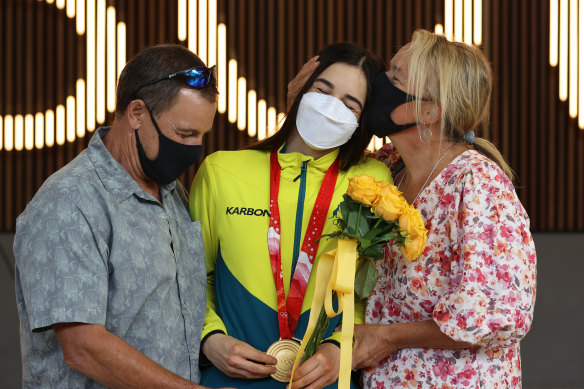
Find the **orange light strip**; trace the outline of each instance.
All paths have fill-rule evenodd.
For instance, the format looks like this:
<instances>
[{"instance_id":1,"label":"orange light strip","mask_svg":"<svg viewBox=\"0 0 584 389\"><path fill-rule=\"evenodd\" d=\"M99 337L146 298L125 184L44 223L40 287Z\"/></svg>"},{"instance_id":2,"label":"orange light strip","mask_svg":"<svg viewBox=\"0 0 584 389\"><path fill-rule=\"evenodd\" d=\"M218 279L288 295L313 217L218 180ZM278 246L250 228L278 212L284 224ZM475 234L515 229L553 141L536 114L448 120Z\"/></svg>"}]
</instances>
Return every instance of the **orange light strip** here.
<instances>
[{"instance_id":1,"label":"orange light strip","mask_svg":"<svg viewBox=\"0 0 584 389\"><path fill-rule=\"evenodd\" d=\"M116 98L116 83L117 79L116 66L116 13L114 7L108 7L107 10L107 111L111 113L115 112Z\"/></svg>"},{"instance_id":2,"label":"orange light strip","mask_svg":"<svg viewBox=\"0 0 584 389\"><path fill-rule=\"evenodd\" d=\"M55 144L55 112L52 110L47 110L45 116L45 145L51 147Z\"/></svg>"},{"instance_id":3,"label":"orange light strip","mask_svg":"<svg viewBox=\"0 0 584 389\"><path fill-rule=\"evenodd\" d=\"M34 148L35 132L35 122L33 114L27 114L24 118L24 133L25 139L24 146L26 150L31 150Z\"/></svg>"},{"instance_id":4,"label":"orange light strip","mask_svg":"<svg viewBox=\"0 0 584 389\"><path fill-rule=\"evenodd\" d=\"M24 119L22 115L19 114L14 116L14 146L15 150L19 151L23 149L24 145Z\"/></svg>"},{"instance_id":5,"label":"orange light strip","mask_svg":"<svg viewBox=\"0 0 584 389\"><path fill-rule=\"evenodd\" d=\"M4 144L5 150L10 151L13 149L14 145L14 119L12 115L6 115L4 118Z\"/></svg>"},{"instance_id":6,"label":"orange light strip","mask_svg":"<svg viewBox=\"0 0 584 389\"><path fill-rule=\"evenodd\" d=\"M475 45L480 46L482 43L482 0L474 0L474 20L473 24L474 30L474 34L473 41Z\"/></svg>"},{"instance_id":7,"label":"orange light strip","mask_svg":"<svg viewBox=\"0 0 584 389\"><path fill-rule=\"evenodd\" d=\"M44 113L37 113L35 116L35 146L38 150L39 149L43 148L45 144L44 141L44 128L45 118L43 114Z\"/></svg>"},{"instance_id":8,"label":"orange light strip","mask_svg":"<svg viewBox=\"0 0 584 389\"><path fill-rule=\"evenodd\" d=\"M578 64L578 124L580 129L584 129L584 0L579 0L578 8L579 12L579 22L578 26L579 32L579 38L578 40L579 46L578 57L579 55Z\"/></svg>"},{"instance_id":9,"label":"orange light strip","mask_svg":"<svg viewBox=\"0 0 584 389\"><path fill-rule=\"evenodd\" d=\"M218 29L218 35L217 80L218 90L219 94L218 99L218 109L219 113L225 113L227 109L227 71L226 48L226 26L223 24L219 24Z\"/></svg>"},{"instance_id":10,"label":"orange light strip","mask_svg":"<svg viewBox=\"0 0 584 389\"><path fill-rule=\"evenodd\" d=\"M248 134L251 138L257 136L257 95L255 90L250 90L248 93L248 122L247 126Z\"/></svg>"},{"instance_id":11,"label":"orange light strip","mask_svg":"<svg viewBox=\"0 0 584 389\"><path fill-rule=\"evenodd\" d=\"M76 120L77 118L76 133L76 137L80 138L84 137L86 132L85 121L85 81L82 79L78 79L76 85L76 90L77 102L76 107L77 113Z\"/></svg>"},{"instance_id":12,"label":"orange light strip","mask_svg":"<svg viewBox=\"0 0 584 389\"><path fill-rule=\"evenodd\" d=\"M559 24L560 28L559 43L559 97L561 101L566 101L568 97L568 29L569 25L568 12L568 0L561 0L560 5L560 20Z\"/></svg>"},{"instance_id":13,"label":"orange light strip","mask_svg":"<svg viewBox=\"0 0 584 389\"><path fill-rule=\"evenodd\" d=\"M76 7L76 31L78 35L83 35L85 32L85 0L77 0Z\"/></svg>"},{"instance_id":14,"label":"orange light strip","mask_svg":"<svg viewBox=\"0 0 584 389\"><path fill-rule=\"evenodd\" d=\"M69 143L75 141L76 129L75 113L76 109L75 98L72 96L68 96L66 100L66 139Z\"/></svg>"},{"instance_id":15,"label":"orange light strip","mask_svg":"<svg viewBox=\"0 0 584 389\"><path fill-rule=\"evenodd\" d=\"M178 11L178 39L181 41L185 41L187 38L187 17L188 13L187 8L187 0L178 0L177 13Z\"/></svg>"},{"instance_id":16,"label":"orange light strip","mask_svg":"<svg viewBox=\"0 0 584 389\"><path fill-rule=\"evenodd\" d=\"M239 77L238 80L237 90L238 94L238 99L237 108L238 106L237 115L237 126L239 130L244 130L246 127L246 92L247 94L246 85L246 79L243 77Z\"/></svg>"},{"instance_id":17,"label":"orange light strip","mask_svg":"<svg viewBox=\"0 0 584 389\"><path fill-rule=\"evenodd\" d=\"M549 53L550 57L549 59L550 65L556 67L558 64L558 6L559 8L558 0L550 0L550 30Z\"/></svg>"},{"instance_id":18,"label":"orange light strip","mask_svg":"<svg viewBox=\"0 0 584 389\"><path fill-rule=\"evenodd\" d=\"M569 11L569 59L569 116L572 118L576 118L578 114L578 0L570 0Z\"/></svg>"},{"instance_id":19,"label":"orange light strip","mask_svg":"<svg viewBox=\"0 0 584 389\"><path fill-rule=\"evenodd\" d=\"M87 97L86 101L87 105L87 123L86 127L88 131L94 131L96 124L96 60L95 56L96 52L96 22L95 18L96 14L96 0L87 0L87 26L86 30L87 46L87 74L86 78L87 86Z\"/></svg>"},{"instance_id":20,"label":"orange light strip","mask_svg":"<svg viewBox=\"0 0 584 389\"><path fill-rule=\"evenodd\" d=\"M196 17L197 13L197 0L188 0L188 26L187 30L188 34L187 43L188 49L196 53L197 49L197 21Z\"/></svg>"},{"instance_id":21,"label":"orange light strip","mask_svg":"<svg viewBox=\"0 0 584 389\"><path fill-rule=\"evenodd\" d=\"M472 25L473 19L472 15L473 11L472 0L464 0L464 19L463 23L464 27L464 43L471 45L472 43L472 31L473 33Z\"/></svg>"},{"instance_id":22,"label":"orange light strip","mask_svg":"<svg viewBox=\"0 0 584 389\"><path fill-rule=\"evenodd\" d=\"M96 119L99 124L104 124L106 117L106 35L106 0L97 0L97 32L96 36L97 40L96 49L97 70L96 75L96 88L97 92L96 101Z\"/></svg>"},{"instance_id":23,"label":"orange light strip","mask_svg":"<svg viewBox=\"0 0 584 389\"><path fill-rule=\"evenodd\" d=\"M65 142L66 123L65 116L65 105L58 105L56 108L56 141L57 145L63 145Z\"/></svg>"},{"instance_id":24,"label":"orange light strip","mask_svg":"<svg viewBox=\"0 0 584 389\"><path fill-rule=\"evenodd\" d=\"M228 121L234 124L237 120L237 109L238 93L237 89L238 85L237 76L237 62L233 59L229 61L228 69L229 67L229 76L228 83L229 81L228 94L229 103L228 108Z\"/></svg>"}]
</instances>

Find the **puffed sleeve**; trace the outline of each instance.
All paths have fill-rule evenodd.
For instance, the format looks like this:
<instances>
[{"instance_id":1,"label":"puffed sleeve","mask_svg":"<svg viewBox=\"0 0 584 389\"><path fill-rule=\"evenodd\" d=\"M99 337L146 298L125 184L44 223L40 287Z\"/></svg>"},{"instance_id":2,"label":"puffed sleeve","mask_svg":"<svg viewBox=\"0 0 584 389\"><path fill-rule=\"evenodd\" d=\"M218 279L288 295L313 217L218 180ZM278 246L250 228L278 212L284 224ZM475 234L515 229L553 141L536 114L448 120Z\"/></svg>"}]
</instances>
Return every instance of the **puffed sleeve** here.
<instances>
[{"instance_id":1,"label":"puffed sleeve","mask_svg":"<svg viewBox=\"0 0 584 389\"><path fill-rule=\"evenodd\" d=\"M485 346L510 344L519 341L528 331L532 323L536 288L536 252L529 229L529 220L508 178L496 165L491 162L468 170L458 178L456 185L460 200L452 210L449 232L452 243L451 281L453 286L448 293L441 297L433 312L433 318L443 332L455 340Z\"/></svg>"},{"instance_id":2,"label":"puffed sleeve","mask_svg":"<svg viewBox=\"0 0 584 389\"><path fill-rule=\"evenodd\" d=\"M47 202L33 201L19 219L17 225L14 246L14 252L16 261L15 276L17 295L21 296L30 331L43 331L49 329L51 325L58 323L77 322L92 324L105 324L108 289L108 268L107 259L102 256L98 247L99 239L94 233L90 224L81 211L70 199L55 196L47 207Z\"/></svg>"},{"instance_id":3,"label":"puffed sleeve","mask_svg":"<svg viewBox=\"0 0 584 389\"><path fill-rule=\"evenodd\" d=\"M220 331L227 334L226 327L216 311L215 272L216 263L219 244L217 224L216 206L215 201L216 196L213 173L210 161L213 155L207 157L199 169L194 179L189 196L189 208L192 221L199 220L201 224L206 256L207 284L207 303L206 312L202 334L202 339L212 332Z\"/></svg>"}]
</instances>

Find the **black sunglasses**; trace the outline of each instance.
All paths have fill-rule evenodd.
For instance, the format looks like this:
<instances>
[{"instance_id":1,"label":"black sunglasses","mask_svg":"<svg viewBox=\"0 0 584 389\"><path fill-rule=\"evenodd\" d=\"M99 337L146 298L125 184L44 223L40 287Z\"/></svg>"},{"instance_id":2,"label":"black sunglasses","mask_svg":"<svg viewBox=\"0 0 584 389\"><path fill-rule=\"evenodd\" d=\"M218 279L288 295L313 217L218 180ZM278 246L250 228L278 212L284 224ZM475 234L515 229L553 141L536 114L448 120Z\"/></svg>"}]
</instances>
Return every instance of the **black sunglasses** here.
<instances>
[{"instance_id":1,"label":"black sunglasses","mask_svg":"<svg viewBox=\"0 0 584 389\"><path fill-rule=\"evenodd\" d=\"M216 65L210 68L204 67L196 67L179 71L142 85L137 89L136 93L143 88L157 83L161 81L177 78L184 82L188 85L195 88L201 89L206 87L210 81L211 75Z\"/></svg>"}]
</instances>

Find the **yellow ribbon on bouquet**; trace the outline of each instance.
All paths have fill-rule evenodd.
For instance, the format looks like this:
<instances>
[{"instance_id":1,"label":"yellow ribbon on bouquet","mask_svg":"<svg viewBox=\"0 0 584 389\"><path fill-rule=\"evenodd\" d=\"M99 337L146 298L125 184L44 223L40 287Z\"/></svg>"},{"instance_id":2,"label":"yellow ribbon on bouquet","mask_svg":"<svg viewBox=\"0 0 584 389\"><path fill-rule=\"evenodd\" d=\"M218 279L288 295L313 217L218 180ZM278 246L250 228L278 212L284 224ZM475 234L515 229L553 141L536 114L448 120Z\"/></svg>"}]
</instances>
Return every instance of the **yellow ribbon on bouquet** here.
<instances>
[{"instance_id":1,"label":"yellow ribbon on bouquet","mask_svg":"<svg viewBox=\"0 0 584 389\"><path fill-rule=\"evenodd\" d=\"M303 355L306 346L315 329L321 309L324 303L326 315L330 318L343 312L341 342L341 353L338 388L349 388L352 363L352 355L354 323L354 292L355 272L357 257L357 242L353 239L338 239L337 244L337 249L325 253L321 256L317 269L315 287L308 325L298 353L293 366L290 383L293 379L295 370ZM332 303L332 294L334 290L337 294L339 309L335 312Z\"/></svg>"}]
</instances>

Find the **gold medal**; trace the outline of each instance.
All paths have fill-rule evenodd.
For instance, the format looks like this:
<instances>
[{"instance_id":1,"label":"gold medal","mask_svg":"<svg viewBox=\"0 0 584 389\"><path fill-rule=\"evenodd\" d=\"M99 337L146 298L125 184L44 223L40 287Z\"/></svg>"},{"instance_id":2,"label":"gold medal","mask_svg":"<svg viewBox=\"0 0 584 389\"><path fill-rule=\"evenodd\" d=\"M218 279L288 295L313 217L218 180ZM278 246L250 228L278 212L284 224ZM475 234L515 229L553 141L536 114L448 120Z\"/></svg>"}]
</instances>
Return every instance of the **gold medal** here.
<instances>
[{"instance_id":1,"label":"gold medal","mask_svg":"<svg viewBox=\"0 0 584 389\"><path fill-rule=\"evenodd\" d=\"M296 357L300 348L300 344L296 341L292 339L280 339L269 347L266 353L271 356L275 357L277 359L276 372L271 375L272 378L280 382L288 382L290 378L287 376L291 372Z\"/></svg>"}]
</instances>

